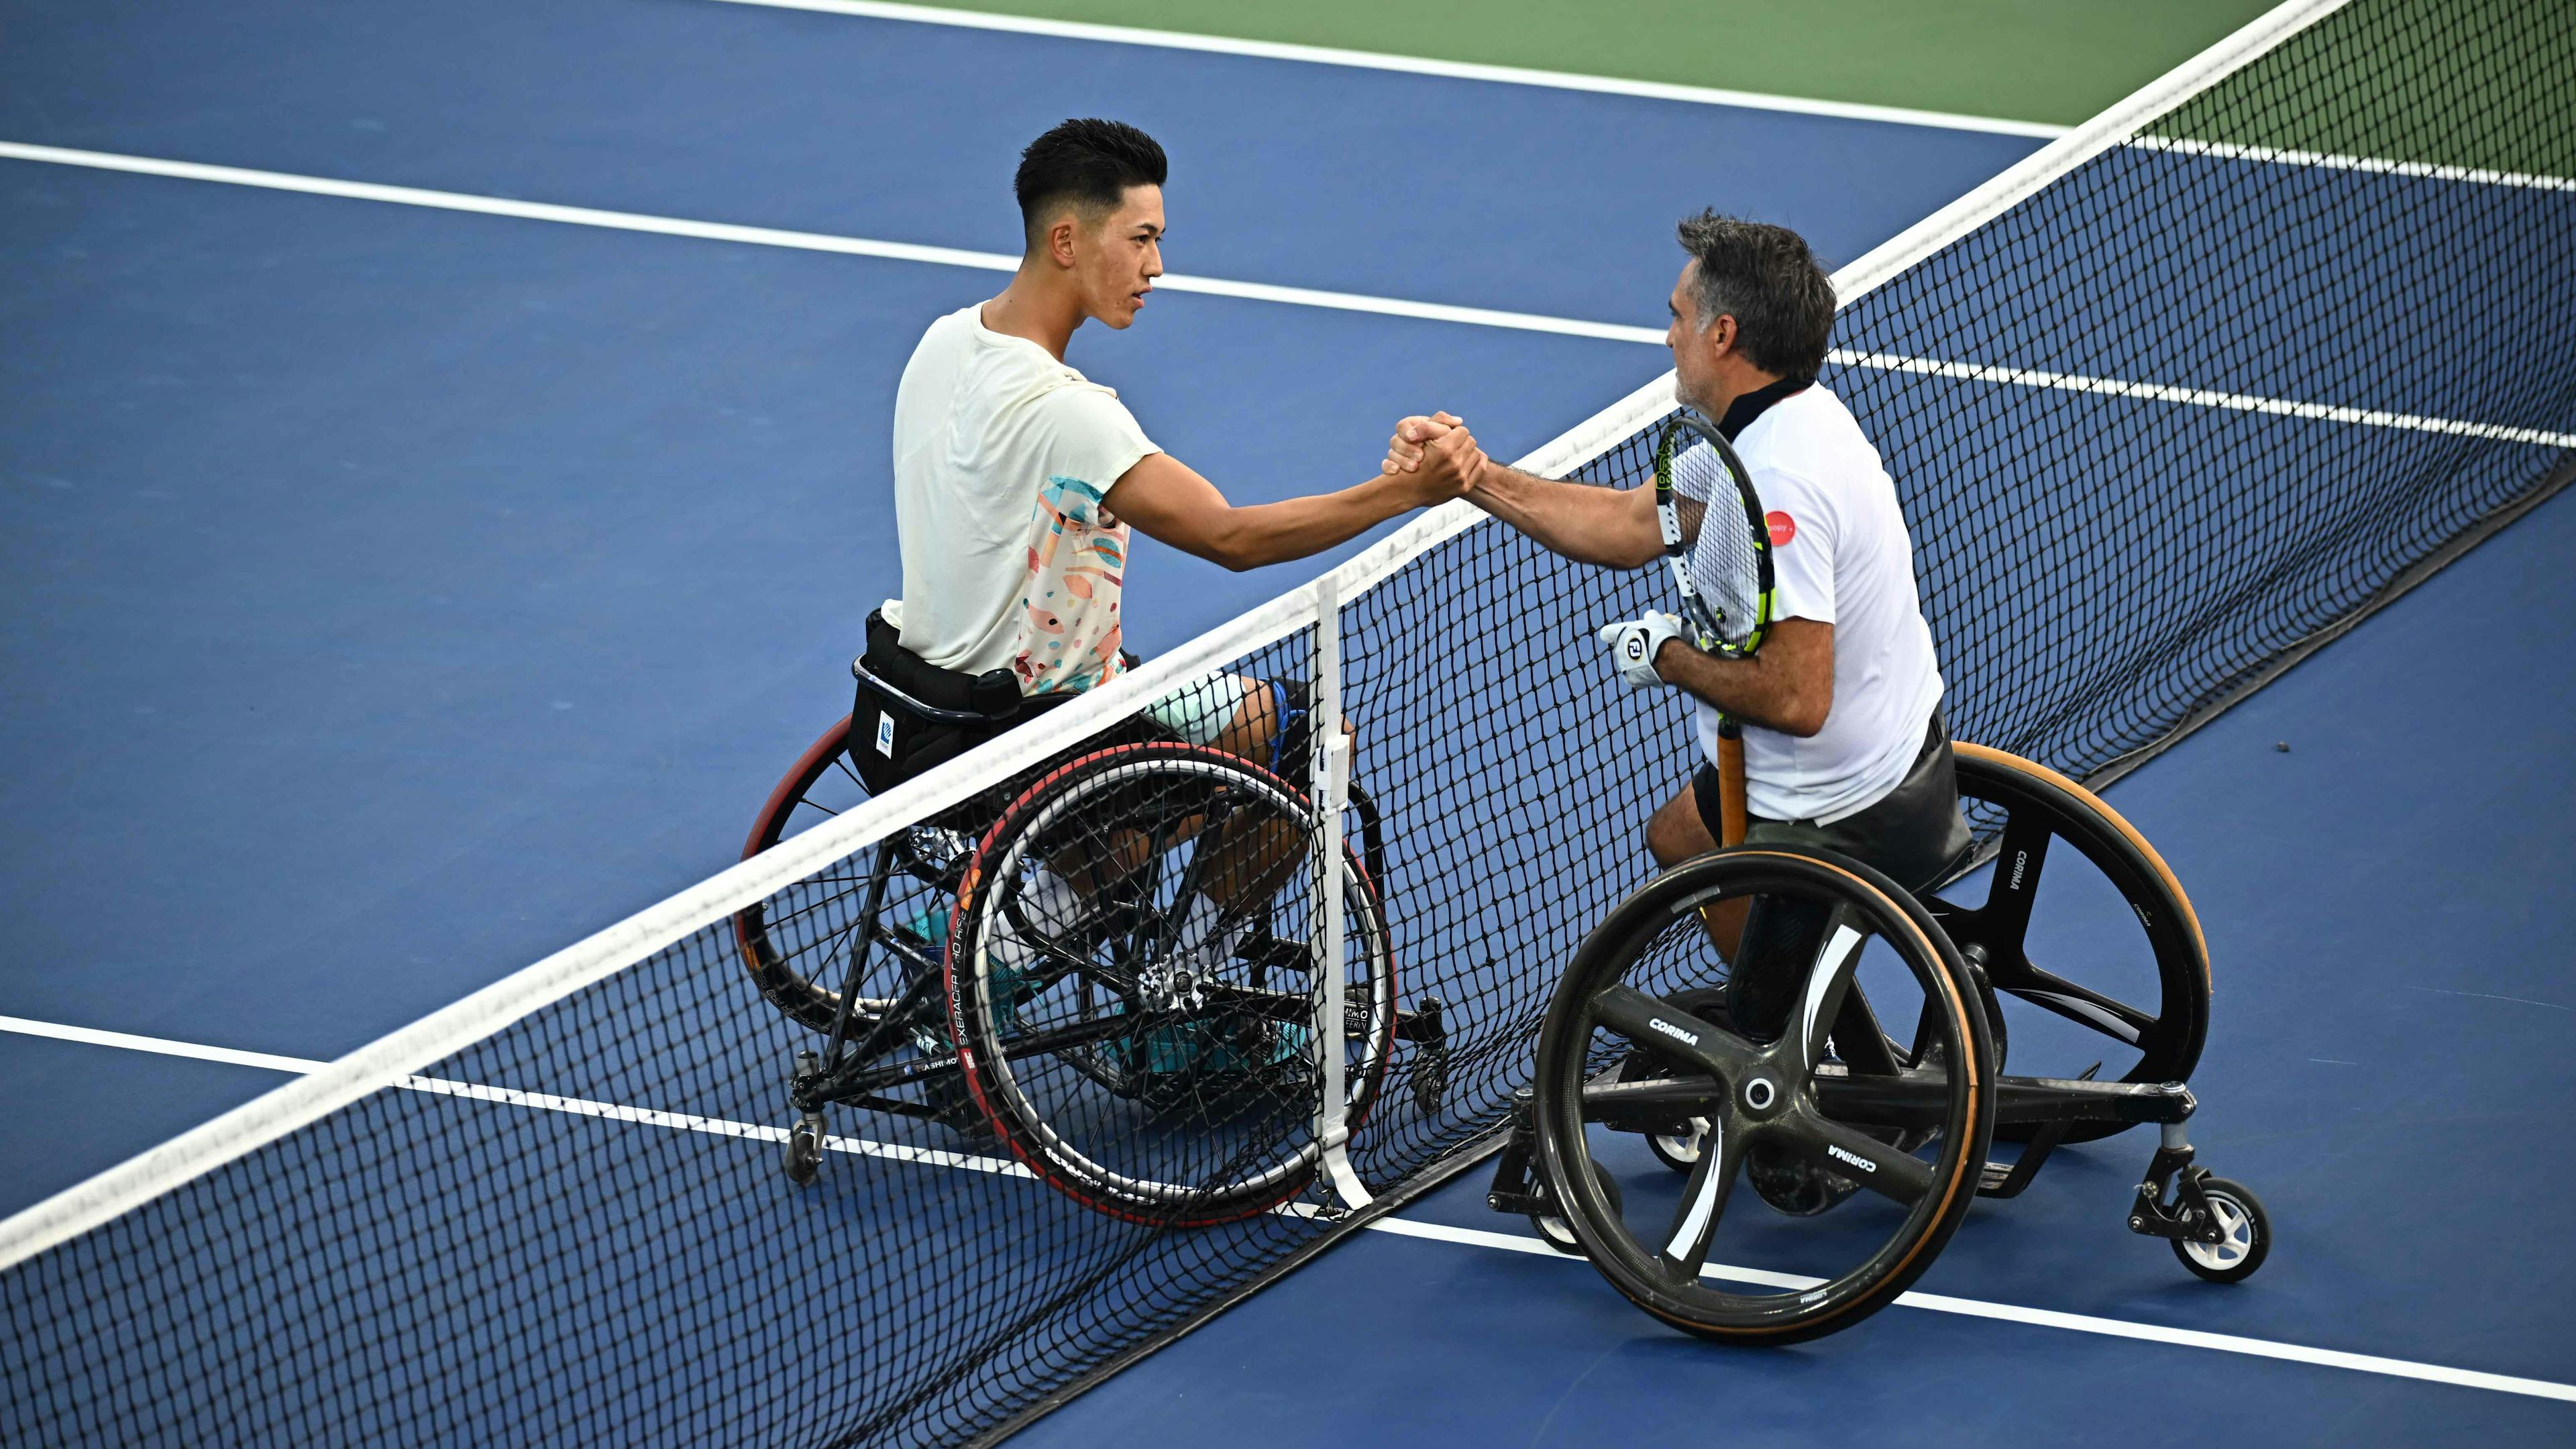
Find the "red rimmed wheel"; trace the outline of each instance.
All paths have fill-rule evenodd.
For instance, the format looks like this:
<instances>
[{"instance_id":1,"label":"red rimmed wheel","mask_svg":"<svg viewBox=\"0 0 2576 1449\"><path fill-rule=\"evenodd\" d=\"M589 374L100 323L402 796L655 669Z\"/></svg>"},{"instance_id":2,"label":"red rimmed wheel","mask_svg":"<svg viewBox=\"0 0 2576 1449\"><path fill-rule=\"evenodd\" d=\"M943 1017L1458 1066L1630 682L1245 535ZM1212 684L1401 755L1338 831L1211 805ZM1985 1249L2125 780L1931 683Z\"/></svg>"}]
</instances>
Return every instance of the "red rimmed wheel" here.
<instances>
[{"instance_id":1,"label":"red rimmed wheel","mask_svg":"<svg viewBox=\"0 0 2576 1449\"><path fill-rule=\"evenodd\" d=\"M1252 1216L1294 1196L1313 1175L1320 1151L1312 1130L1320 1083L1311 845L1318 823L1306 796L1266 769L1216 749L1158 741L1094 750L1049 772L1008 807L979 844L962 884L948 964L949 1009L972 1092L1012 1151L1045 1181L1102 1213L1161 1224L1204 1225ZM1395 1042L1397 982L1382 905L1358 852L1345 842L1344 1077L1355 1127L1376 1099Z\"/></svg>"},{"instance_id":2,"label":"red rimmed wheel","mask_svg":"<svg viewBox=\"0 0 2576 1449\"><path fill-rule=\"evenodd\" d=\"M793 1020L817 1032L830 1031L841 992L848 987L854 953L864 956L855 1015L884 1009L901 994L909 974L936 960L944 948L950 905L942 884L957 874L972 841L952 830L927 825L910 827L829 865L736 913L733 924L742 962L764 997ZM772 790L746 839L743 856L747 859L864 803L869 793L846 755L851 721L846 716L814 740ZM858 935L869 886L881 868L887 877L877 916L879 933L893 932L916 947L917 962L884 950L866 950Z\"/></svg>"}]
</instances>

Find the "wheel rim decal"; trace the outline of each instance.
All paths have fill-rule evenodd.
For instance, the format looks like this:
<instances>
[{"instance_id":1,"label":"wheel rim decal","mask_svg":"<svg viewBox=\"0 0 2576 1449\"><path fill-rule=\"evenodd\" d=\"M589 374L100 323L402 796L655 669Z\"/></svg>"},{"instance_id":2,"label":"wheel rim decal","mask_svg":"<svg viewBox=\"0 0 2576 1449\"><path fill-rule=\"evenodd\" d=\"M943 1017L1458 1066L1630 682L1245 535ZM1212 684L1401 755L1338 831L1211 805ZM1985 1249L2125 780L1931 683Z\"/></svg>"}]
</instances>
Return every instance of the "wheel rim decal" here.
<instances>
[{"instance_id":1,"label":"wheel rim decal","mask_svg":"<svg viewBox=\"0 0 2576 1449\"><path fill-rule=\"evenodd\" d=\"M1716 1170L1701 1174L1701 1189L1665 1249L1666 1256L1677 1261L1683 1260L1709 1229L1708 1219L1717 1199L1727 1185ZM1703 1159L1714 1149L1722 1163L1723 1119L1712 1119L1701 1139L1700 1154Z\"/></svg>"}]
</instances>

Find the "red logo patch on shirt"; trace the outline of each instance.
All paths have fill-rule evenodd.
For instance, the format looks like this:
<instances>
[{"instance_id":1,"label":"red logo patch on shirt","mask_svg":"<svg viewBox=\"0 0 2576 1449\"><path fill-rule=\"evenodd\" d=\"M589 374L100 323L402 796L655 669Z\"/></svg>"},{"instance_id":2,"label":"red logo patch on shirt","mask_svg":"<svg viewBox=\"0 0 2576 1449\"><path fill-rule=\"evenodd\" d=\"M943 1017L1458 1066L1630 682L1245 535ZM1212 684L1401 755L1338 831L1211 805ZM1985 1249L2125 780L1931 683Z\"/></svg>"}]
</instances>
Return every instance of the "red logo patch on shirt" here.
<instances>
[{"instance_id":1,"label":"red logo patch on shirt","mask_svg":"<svg viewBox=\"0 0 2576 1449\"><path fill-rule=\"evenodd\" d=\"M1767 513L1766 518L1771 545L1775 548L1785 546L1793 540L1797 531L1793 517L1788 512L1775 510Z\"/></svg>"}]
</instances>

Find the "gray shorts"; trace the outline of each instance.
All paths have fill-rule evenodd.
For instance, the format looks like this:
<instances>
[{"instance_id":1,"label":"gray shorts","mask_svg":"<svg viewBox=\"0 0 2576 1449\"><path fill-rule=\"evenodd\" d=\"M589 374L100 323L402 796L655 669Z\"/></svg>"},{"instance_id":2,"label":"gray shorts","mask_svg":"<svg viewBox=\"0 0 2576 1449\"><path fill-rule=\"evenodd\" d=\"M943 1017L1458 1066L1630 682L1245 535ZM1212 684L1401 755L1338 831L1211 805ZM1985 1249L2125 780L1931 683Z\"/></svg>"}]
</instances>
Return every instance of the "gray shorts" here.
<instances>
[{"instance_id":1,"label":"gray shorts","mask_svg":"<svg viewBox=\"0 0 2576 1449\"><path fill-rule=\"evenodd\" d=\"M1909 772L1889 794L1860 811L1830 823L1749 817L1745 843L1829 850L1870 864L1913 892L1930 889L1963 860L1971 847L1970 831L1959 809L1955 770L1944 719L1937 709L1929 722L1924 744ZM1712 839L1720 837L1720 781L1714 765L1703 764L1693 778L1694 797Z\"/></svg>"}]
</instances>

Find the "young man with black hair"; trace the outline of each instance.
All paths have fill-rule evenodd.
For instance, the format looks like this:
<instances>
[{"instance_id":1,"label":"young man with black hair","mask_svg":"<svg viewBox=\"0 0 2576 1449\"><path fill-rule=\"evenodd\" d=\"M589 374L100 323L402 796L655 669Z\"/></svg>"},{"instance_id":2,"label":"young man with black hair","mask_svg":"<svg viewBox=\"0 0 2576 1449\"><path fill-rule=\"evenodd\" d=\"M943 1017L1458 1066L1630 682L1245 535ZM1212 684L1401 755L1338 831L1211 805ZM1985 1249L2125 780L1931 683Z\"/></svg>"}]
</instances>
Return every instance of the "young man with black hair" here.
<instances>
[{"instance_id":1,"label":"young man with black hair","mask_svg":"<svg viewBox=\"0 0 2576 1449\"><path fill-rule=\"evenodd\" d=\"M892 432L896 514L903 568L903 595L883 608L905 647L935 667L972 674L1008 667L1026 697L1086 691L1122 673L1122 595L1131 531L1238 571L1328 550L1406 511L1461 495L1482 454L1462 429L1431 444L1418 471L1381 475L1335 492L1249 506L1234 506L1203 476L1156 447L1112 389L1092 383L1063 360L1072 333L1092 319L1116 331L1131 327L1163 270L1165 152L1146 133L1116 121L1082 119L1055 126L1025 149L1014 184L1025 227L1022 264L1000 295L939 318L916 347L899 384ZM1273 764L1282 716L1296 707L1269 686L1226 674L1176 692L1151 707L1152 718L1176 735Z\"/></svg>"},{"instance_id":2,"label":"young man with black hair","mask_svg":"<svg viewBox=\"0 0 2576 1449\"><path fill-rule=\"evenodd\" d=\"M1008 670L1022 700L1063 700L1124 673L1122 602L1131 531L1237 570L1319 554L1407 511L1461 495L1483 455L1462 428L1427 446L1418 471L1379 475L1335 492L1246 507L1232 504L1206 478L1156 447L1112 389L1091 382L1063 360L1071 335L1088 320L1122 331L1132 325L1163 271L1165 152L1146 133L1116 121L1078 118L1052 128L1025 149L1014 182L1024 225L1024 257L1002 293L937 319L919 342L898 385L893 431L894 494L904 591L880 610L908 664L975 678ZM1246 757L1298 780L1304 773L1305 684L1219 673L1178 688L1145 708L1145 729ZM1245 914L1299 858L1301 841L1253 836L1229 842L1183 924L1174 949L1222 961L1247 925ZM1022 894L1021 919L1064 931L1084 913L1083 866L1059 860ZM1034 942L1002 941L1005 972L1039 949Z\"/></svg>"}]
</instances>

